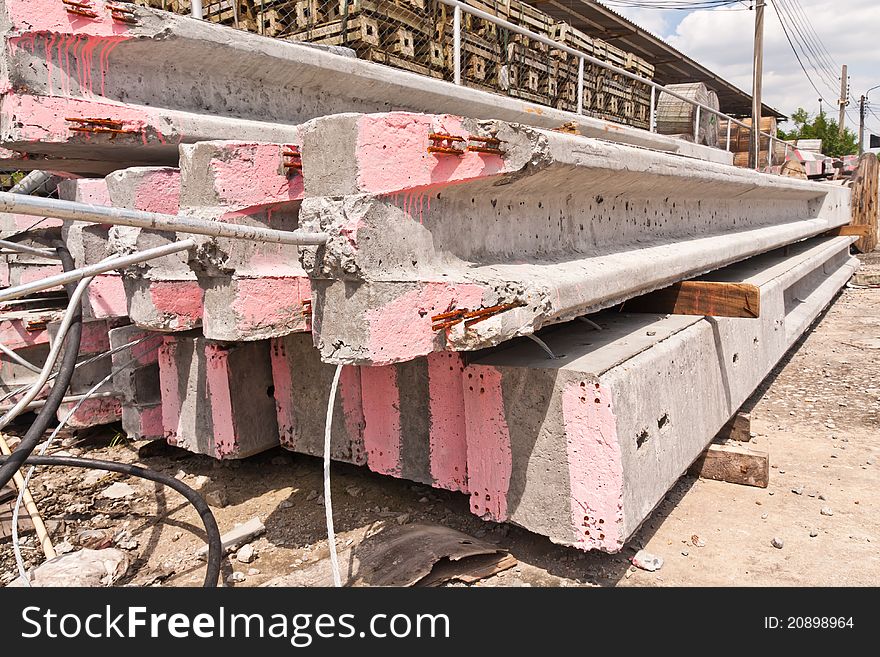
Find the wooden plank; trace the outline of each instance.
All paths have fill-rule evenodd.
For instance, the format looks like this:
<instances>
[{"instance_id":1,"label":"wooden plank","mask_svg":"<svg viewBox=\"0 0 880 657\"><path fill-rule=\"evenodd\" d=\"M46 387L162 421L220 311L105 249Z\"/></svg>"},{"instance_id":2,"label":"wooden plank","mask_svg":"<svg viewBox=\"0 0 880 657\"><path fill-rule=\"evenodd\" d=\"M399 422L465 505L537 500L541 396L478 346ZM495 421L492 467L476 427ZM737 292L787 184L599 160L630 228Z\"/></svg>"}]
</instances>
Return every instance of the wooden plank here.
<instances>
[{"instance_id":1,"label":"wooden plank","mask_svg":"<svg viewBox=\"0 0 880 657\"><path fill-rule=\"evenodd\" d=\"M716 440L733 440L741 442L749 442L751 439L751 417L749 413L737 412L722 428L716 437Z\"/></svg>"},{"instance_id":2,"label":"wooden plank","mask_svg":"<svg viewBox=\"0 0 880 657\"><path fill-rule=\"evenodd\" d=\"M769 483L769 452L737 441L723 441L711 444L707 450L700 456L690 468L689 473L702 478L744 485L766 488Z\"/></svg>"},{"instance_id":3,"label":"wooden plank","mask_svg":"<svg viewBox=\"0 0 880 657\"><path fill-rule=\"evenodd\" d=\"M839 227L826 232L823 235L827 237L851 236L866 237L871 235L872 231L876 231L876 227L866 224L851 224Z\"/></svg>"},{"instance_id":4,"label":"wooden plank","mask_svg":"<svg viewBox=\"0 0 880 657\"><path fill-rule=\"evenodd\" d=\"M663 289L626 301L624 307L627 312L642 312L668 314L749 318L760 317L760 289L754 285L742 283L699 281L683 281Z\"/></svg>"}]
</instances>

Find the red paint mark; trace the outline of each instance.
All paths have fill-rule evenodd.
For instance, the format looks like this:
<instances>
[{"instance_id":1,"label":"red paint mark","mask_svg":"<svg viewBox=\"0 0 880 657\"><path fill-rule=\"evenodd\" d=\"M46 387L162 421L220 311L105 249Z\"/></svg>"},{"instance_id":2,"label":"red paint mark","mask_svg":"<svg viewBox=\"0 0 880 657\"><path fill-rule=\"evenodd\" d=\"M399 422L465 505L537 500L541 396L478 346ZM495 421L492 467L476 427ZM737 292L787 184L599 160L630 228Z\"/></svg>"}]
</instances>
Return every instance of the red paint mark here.
<instances>
[{"instance_id":1,"label":"red paint mark","mask_svg":"<svg viewBox=\"0 0 880 657\"><path fill-rule=\"evenodd\" d=\"M231 382L228 358L230 350L219 345L210 344L205 347L205 353L207 364L206 378L211 410L214 437L215 457L220 459L235 454L237 447L237 434L234 421L231 396Z\"/></svg>"},{"instance_id":2,"label":"red paint mark","mask_svg":"<svg viewBox=\"0 0 880 657\"><path fill-rule=\"evenodd\" d=\"M459 354L452 352L431 353L427 356L429 388L430 431L429 435L430 469L435 486L449 490L468 492L467 475L467 436L466 431L464 397L462 387L463 363Z\"/></svg>"},{"instance_id":3,"label":"red paint mark","mask_svg":"<svg viewBox=\"0 0 880 657\"><path fill-rule=\"evenodd\" d=\"M569 474L571 520L575 546L588 549L597 547L609 552L618 552L623 546L622 524L623 520L623 472L610 391L593 381L569 382L563 390L562 405L565 428Z\"/></svg>"},{"instance_id":4,"label":"red paint mark","mask_svg":"<svg viewBox=\"0 0 880 657\"><path fill-rule=\"evenodd\" d=\"M365 424L363 435L368 467L378 473L396 476L401 475L400 452L401 431L400 410L400 398L397 379L396 367L392 366L360 368L362 398Z\"/></svg>"},{"instance_id":5,"label":"red paint mark","mask_svg":"<svg viewBox=\"0 0 880 657\"><path fill-rule=\"evenodd\" d=\"M293 404L293 378L292 365L288 357L284 338L271 339L270 346L270 353L274 390L275 405L281 445L290 450L296 450L298 435L296 417Z\"/></svg>"},{"instance_id":6,"label":"red paint mark","mask_svg":"<svg viewBox=\"0 0 880 657\"><path fill-rule=\"evenodd\" d=\"M480 517L497 521L508 520L507 498L512 470L512 455L502 389L502 375L496 368L488 366L468 366L462 379L467 440L467 472L471 512Z\"/></svg>"}]
</instances>

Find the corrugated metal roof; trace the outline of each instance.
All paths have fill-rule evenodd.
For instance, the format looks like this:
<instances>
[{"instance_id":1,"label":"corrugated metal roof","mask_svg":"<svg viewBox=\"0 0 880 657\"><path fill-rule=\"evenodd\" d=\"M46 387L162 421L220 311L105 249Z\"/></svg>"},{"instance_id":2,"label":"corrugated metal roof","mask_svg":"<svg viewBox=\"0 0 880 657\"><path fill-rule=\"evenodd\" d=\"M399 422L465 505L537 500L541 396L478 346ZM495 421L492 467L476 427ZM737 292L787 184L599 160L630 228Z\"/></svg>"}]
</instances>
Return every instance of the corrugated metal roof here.
<instances>
[{"instance_id":1,"label":"corrugated metal roof","mask_svg":"<svg viewBox=\"0 0 880 657\"><path fill-rule=\"evenodd\" d=\"M647 30L643 29L607 7L591 0L525 0L530 4L560 21L566 22L587 34L601 39L641 57L655 66L655 80L663 85L688 82L703 82L718 93L721 111L736 116L751 116L751 95L740 89L682 53ZM780 111L763 104L763 115L787 118ZM744 40L744 47L750 47L750 41Z\"/></svg>"}]
</instances>

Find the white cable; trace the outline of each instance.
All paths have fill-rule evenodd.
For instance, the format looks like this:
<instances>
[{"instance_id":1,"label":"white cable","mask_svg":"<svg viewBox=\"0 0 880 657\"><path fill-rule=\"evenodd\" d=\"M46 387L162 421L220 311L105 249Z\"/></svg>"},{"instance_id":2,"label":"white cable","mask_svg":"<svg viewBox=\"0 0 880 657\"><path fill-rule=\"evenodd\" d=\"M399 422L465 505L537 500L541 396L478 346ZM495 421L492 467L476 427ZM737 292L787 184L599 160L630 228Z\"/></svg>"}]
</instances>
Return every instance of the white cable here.
<instances>
[{"instance_id":1,"label":"white cable","mask_svg":"<svg viewBox=\"0 0 880 657\"><path fill-rule=\"evenodd\" d=\"M338 385L343 366L339 364L336 369L330 391L325 424L323 473L324 489L324 496L328 543L330 552L331 568L335 587L342 587L337 552L332 510L330 480L330 452L332 421L333 412Z\"/></svg>"},{"instance_id":2,"label":"white cable","mask_svg":"<svg viewBox=\"0 0 880 657\"><path fill-rule=\"evenodd\" d=\"M38 379L31 387L25 396L0 418L0 431L24 410L26 406L39 394L46 382L58 358L68 330L73 320L73 309L79 305L82 296L93 279L92 277L81 280L71 297L68 306L61 323L56 340L52 347Z\"/></svg>"},{"instance_id":3,"label":"white cable","mask_svg":"<svg viewBox=\"0 0 880 657\"><path fill-rule=\"evenodd\" d=\"M4 344L0 342L0 351L7 356L20 365L33 372L40 373L41 369L23 358Z\"/></svg>"},{"instance_id":4,"label":"white cable","mask_svg":"<svg viewBox=\"0 0 880 657\"><path fill-rule=\"evenodd\" d=\"M19 491L13 511L12 522L12 541L15 559L19 572L26 586L30 585L20 548L18 532L18 518L25 491L28 487L31 478L35 471L36 466L31 466L24 479L24 483ZM87 400L93 397L97 390L113 377L138 359L133 358L111 372L88 391L84 395L55 428L47 441L45 441L39 453L40 456L44 455L60 431Z\"/></svg>"},{"instance_id":5,"label":"white cable","mask_svg":"<svg viewBox=\"0 0 880 657\"><path fill-rule=\"evenodd\" d=\"M153 334L119 346L85 360L79 362L74 366L74 370L90 364L130 347L134 346L155 337L162 339L162 334ZM0 396L0 403L25 391L30 386L27 384ZM58 376L57 372L50 375L48 381L52 381Z\"/></svg>"}]
</instances>

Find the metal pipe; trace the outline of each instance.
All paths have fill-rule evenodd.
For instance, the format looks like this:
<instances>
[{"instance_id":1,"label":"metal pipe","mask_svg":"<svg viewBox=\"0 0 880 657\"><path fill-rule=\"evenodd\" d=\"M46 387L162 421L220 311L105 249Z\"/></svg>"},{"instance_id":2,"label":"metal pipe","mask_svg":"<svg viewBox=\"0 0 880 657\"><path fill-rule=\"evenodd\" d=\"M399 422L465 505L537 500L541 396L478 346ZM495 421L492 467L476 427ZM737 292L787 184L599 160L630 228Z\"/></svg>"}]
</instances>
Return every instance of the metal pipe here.
<instances>
[{"instance_id":1,"label":"metal pipe","mask_svg":"<svg viewBox=\"0 0 880 657\"><path fill-rule=\"evenodd\" d=\"M656 88L652 86L651 89L650 103L649 130L651 133L656 132L656 122L655 118L656 108Z\"/></svg>"},{"instance_id":2,"label":"metal pipe","mask_svg":"<svg viewBox=\"0 0 880 657\"><path fill-rule=\"evenodd\" d=\"M578 60L578 71L577 94L577 114L583 114L583 98L584 76L584 70L585 64L584 60L581 56Z\"/></svg>"},{"instance_id":3,"label":"metal pipe","mask_svg":"<svg viewBox=\"0 0 880 657\"><path fill-rule=\"evenodd\" d=\"M26 360L14 351L9 348L4 344L0 342L0 351L13 361L33 372L38 373L42 372L41 368Z\"/></svg>"},{"instance_id":4,"label":"metal pipe","mask_svg":"<svg viewBox=\"0 0 880 657\"><path fill-rule=\"evenodd\" d=\"M0 240L0 247L17 252L55 259L59 259L59 257L54 249L44 249L32 247L15 242Z\"/></svg>"},{"instance_id":5,"label":"metal pipe","mask_svg":"<svg viewBox=\"0 0 880 657\"><path fill-rule=\"evenodd\" d=\"M701 109L698 104L695 111L694 132L694 142L699 144L699 138L700 116Z\"/></svg>"},{"instance_id":6,"label":"metal pipe","mask_svg":"<svg viewBox=\"0 0 880 657\"><path fill-rule=\"evenodd\" d=\"M297 231L281 231L262 227L234 225L219 221L211 221L176 215L170 215L51 199L0 192L0 211L37 216L47 216L91 223L119 225L237 239L295 245L317 245L326 244L328 237L326 233L305 233Z\"/></svg>"},{"instance_id":7,"label":"metal pipe","mask_svg":"<svg viewBox=\"0 0 880 657\"><path fill-rule=\"evenodd\" d=\"M91 395L79 394L67 396L62 399L62 404L74 402L88 398L92 399L99 398L113 398L118 397L118 393L114 391L107 391L105 392L95 393ZM31 402L23 407L23 411L33 410L45 406L46 400L37 400ZM10 405L0 406L0 412L6 412L13 407Z\"/></svg>"},{"instance_id":8,"label":"metal pipe","mask_svg":"<svg viewBox=\"0 0 880 657\"><path fill-rule=\"evenodd\" d=\"M202 0L192 0L192 8L191 13L192 17L199 20L203 19L203 4Z\"/></svg>"},{"instance_id":9,"label":"metal pipe","mask_svg":"<svg viewBox=\"0 0 880 657\"><path fill-rule=\"evenodd\" d=\"M41 187L46 187L47 191L52 191L48 189L54 174L38 170L34 170L29 173L10 189L10 193L29 195L33 194L38 191Z\"/></svg>"},{"instance_id":10,"label":"metal pipe","mask_svg":"<svg viewBox=\"0 0 880 657\"><path fill-rule=\"evenodd\" d=\"M456 11L462 11L494 24L507 30L580 58L635 81L642 83L673 97L710 112L715 115L733 122L743 127L749 127L747 124L707 105L703 104L667 88L653 81L603 61L563 44L556 42L545 36L536 33L469 5L459 0L439 0L442 4L453 7Z\"/></svg>"},{"instance_id":11,"label":"metal pipe","mask_svg":"<svg viewBox=\"0 0 880 657\"><path fill-rule=\"evenodd\" d=\"M727 123L727 151L730 152L731 148L730 142L731 138L731 130L732 122L728 120Z\"/></svg>"},{"instance_id":12,"label":"metal pipe","mask_svg":"<svg viewBox=\"0 0 880 657\"><path fill-rule=\"evenodd\" d=\"M458 4L454 5L453 24L453 49L454 71L454 84L461 85L461 19L462 9Z\"/></svg>"},{"instance_id":13,"label":"metal pipe","mask_svg":"<svg viewBox=\"0 0 880 657\"><path fill-rule=\"evenodd\" d=\"M125 256L110 258L95 264L39 280L0 291L0 302L24 296L61 285L65 285L115 269L121 269L137 263L187 250L196 246L195 240L187 239Z\"/></svg>"}]
</instances>

